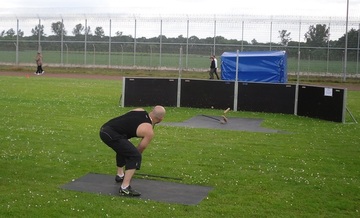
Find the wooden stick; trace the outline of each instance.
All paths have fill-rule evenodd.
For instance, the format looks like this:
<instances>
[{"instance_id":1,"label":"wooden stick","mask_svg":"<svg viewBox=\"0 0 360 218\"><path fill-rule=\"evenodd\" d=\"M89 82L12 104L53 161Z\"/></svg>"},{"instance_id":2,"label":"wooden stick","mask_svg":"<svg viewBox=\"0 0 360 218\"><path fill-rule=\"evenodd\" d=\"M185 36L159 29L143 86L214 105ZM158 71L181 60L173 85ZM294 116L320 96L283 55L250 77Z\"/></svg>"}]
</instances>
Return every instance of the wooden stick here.
<instances>
[{"instance_id":1,"label":"wooden stick","mask_svg":"<svg viewBox=\"0 0 360 218\"><path fill-rule=\"evenodd\" d=\"M230 108L227 108L224 112L225 115L229 110L230 112Z\"/></svg>"}]
</instances>

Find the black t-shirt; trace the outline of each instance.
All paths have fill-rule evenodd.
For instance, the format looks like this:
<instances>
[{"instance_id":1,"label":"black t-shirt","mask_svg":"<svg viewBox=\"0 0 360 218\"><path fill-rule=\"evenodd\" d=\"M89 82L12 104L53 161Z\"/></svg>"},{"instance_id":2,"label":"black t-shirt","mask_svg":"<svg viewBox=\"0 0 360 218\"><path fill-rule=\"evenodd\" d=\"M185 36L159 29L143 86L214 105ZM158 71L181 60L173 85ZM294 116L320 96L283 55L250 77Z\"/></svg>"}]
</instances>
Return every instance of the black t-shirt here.
<instances>
[{"instance_id":1,"label":"black t-shirt","mask_svg":"<svg viewBox=\"0 0 360 218\"><path fill-rule=\"evenodd\" d=\"M216 68L215 64L215 60L212 60L210 66L211 69L215 69Z\"/></svg>"},{"instance_id":2,"label":"black t-shirt","mask_svg":"<svg viewBox=\"0 0 360 218\"><path fill-rule=\"evenodd\" d=\"M136 132L137 129L140 124L144 123L148 123L152 124L152 122L150 118L148 113L145 111L131 111L127 113L118 117L112 119L107 122L102 126L106 127L105 126L109 127L118 133L122 135L124 135L125 134L128 139L135 137L137 137Z\"/></svg>"}]
</instances>

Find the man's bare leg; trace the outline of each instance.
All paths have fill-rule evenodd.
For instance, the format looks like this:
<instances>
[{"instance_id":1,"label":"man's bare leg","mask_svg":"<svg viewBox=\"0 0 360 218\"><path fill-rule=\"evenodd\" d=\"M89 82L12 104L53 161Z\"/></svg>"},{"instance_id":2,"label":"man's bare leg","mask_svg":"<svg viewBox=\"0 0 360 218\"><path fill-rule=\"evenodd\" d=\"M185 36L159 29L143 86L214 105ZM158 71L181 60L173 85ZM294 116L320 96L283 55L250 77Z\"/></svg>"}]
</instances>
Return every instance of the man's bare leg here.
<instances>
[{"instance_id":1,"label":"man's bare leg","mask_svg":"<svg viewBox=\"0 0 360 218\"><path fill-rule=\"evenodd\" d=\"M129 186L132 178L136 170L137 169L129 169L131 170L126 170L125 172L125 176L121 186L123 187L121 188L125 188Z\"/></svg>"},{"instance_id":2,"label":"man's bare leg","mask_svg":"<svg viewBox=\"0 0 360 218\"><path fill-rule=\"evenodd\" d=\"M123 167L118 167L117 171L117 175L122 176L124 175L124 172Z\"/></svg>"},{"instance_id":3,"label":"man's bare leg","mask_svg":"<svg viewBox=\"0 0 360 218\"><path fill-rule=\"evenodd\" d=\"M136 169L125 170L125 176L121 186L119 192L121 195L134 196L140 196L141 194L142 193L135 191L137 190L132 189L130 185L130 182L136 170Z\"/></svg>"}]
</instances>

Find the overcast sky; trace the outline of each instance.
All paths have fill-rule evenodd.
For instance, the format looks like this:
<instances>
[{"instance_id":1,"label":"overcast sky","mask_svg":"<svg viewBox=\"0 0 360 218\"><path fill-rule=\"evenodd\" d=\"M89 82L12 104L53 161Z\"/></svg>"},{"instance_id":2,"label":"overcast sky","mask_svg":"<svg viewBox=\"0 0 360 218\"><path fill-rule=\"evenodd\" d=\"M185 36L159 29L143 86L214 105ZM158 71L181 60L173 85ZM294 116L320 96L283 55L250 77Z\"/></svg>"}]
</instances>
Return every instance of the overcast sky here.
<instances>
[{"instance_id":1,"label":"overcast sky","mask_svg":"<svg viewBox=\"0 0 360 218\"><path fill-rule=\"evenodd\" d=\"M169 15L173 14L182 15L186 14L191 15L202 15L200 14L214 15L218 14L225 15L240 15L244 14L249 15L299 16L346 17L347 4L347 0L249 0L247 1L235 0L144 0L57 0L3 0L0 6L0 14L4 15L9 14L20 16L23 15L42 15L58 13L63 15L69 13L79 13L83 14L94 13L102 14L109 13L142 14ZM360 0L349 0L349 17L360 18Z\"/></svg>"}]
</instances>

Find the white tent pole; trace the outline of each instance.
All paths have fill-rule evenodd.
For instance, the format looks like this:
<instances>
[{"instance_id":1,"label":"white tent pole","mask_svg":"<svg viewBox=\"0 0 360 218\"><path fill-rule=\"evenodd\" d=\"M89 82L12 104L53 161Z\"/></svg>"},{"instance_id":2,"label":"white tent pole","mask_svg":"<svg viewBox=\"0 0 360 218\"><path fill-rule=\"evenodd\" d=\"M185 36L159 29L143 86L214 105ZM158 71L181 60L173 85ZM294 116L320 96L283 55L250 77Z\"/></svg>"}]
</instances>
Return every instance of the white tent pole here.
<instances>
[{"instance_id":1,"label":"white tent pole","mask_svg":"<svg viewBox=\"0 0 360 218\"><path fill-rule=\"evenodd\" d=\"M238 80L239 64L239 50L237 50L236 59L236 70L235 77L234 94L234 106L233 111L237 111L238 103Z\"/></svg>"}]
</instances>

